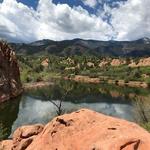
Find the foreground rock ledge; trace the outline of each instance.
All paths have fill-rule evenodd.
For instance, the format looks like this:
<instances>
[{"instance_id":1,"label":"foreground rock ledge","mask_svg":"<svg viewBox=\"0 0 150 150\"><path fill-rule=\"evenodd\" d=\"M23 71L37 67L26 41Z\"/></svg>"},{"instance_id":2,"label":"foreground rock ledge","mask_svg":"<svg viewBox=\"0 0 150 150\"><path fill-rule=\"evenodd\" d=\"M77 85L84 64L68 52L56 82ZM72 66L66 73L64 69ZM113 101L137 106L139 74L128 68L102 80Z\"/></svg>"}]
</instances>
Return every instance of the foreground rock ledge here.
<instances>
[{"instance_id":1,"label":"foreground rock ledge","mask_svg":"<svg viewBox=\"0 0 150 150\"><path fill-rule=\"evenodd\" d=\"M17 129L13 135L13 140L4 141L0 143L0 150L59 150L150 150L150 134L142 128L135 124L127 121L107 116L98 113L90 110L84 109L80 110L70 114L68 114L54 118L52 121L45 126L39 124L31 126L24 126Z\"/></svg>"}]
</instances>

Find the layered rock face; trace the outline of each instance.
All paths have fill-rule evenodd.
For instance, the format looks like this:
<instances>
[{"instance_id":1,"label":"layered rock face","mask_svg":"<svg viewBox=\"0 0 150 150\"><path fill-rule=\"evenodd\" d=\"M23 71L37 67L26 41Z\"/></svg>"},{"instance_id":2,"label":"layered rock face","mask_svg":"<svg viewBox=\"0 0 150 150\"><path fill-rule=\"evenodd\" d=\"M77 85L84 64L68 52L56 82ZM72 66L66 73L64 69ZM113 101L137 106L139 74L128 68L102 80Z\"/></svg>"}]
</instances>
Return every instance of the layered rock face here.
<instances>
[{"instance_id":1,"label":"layered rock face","mask_svg":"<svg viewBox=\"0 0 150 150\"><path fill-rule=\"evenodd\" d=\"M22 85L21 85L19 69L15 53L9 46L9 45L1 41L0 42L0 103L18 95L22 92Z\"/></svg>"},{"instance_id":2,"label":"layered rock face","mask_svg":"<svg viewBox=\"0 0 150 150\"><path fill-rule=\"evenodd\" d=\"M142 128L135 124L124 120L118 119L100 114L90 110L83 109L70 114L68 114L54 118L53 120L44 127L43 125L24 126L17 129L13 135L13 140L4 141L0 143L0 149L7 150L150 150L150 134Z\"/></svg>"}]
</instances>

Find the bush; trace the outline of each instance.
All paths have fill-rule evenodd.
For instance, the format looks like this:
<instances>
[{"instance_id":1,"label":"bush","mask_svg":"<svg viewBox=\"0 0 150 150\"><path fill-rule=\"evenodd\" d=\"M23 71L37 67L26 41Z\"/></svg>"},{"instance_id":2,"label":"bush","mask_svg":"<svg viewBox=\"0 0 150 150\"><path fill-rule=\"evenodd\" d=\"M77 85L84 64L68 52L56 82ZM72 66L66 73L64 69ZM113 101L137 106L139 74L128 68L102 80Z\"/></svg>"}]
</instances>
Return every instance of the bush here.
<instances>
[{"instance_id":1,"label":"bush","mask_svg":"<svg viewBox=\"0 0 150 150\"><path fill-rule=\"evenodd\" d=\"M141 125L142 127L146 129L146 130L150 132L150 122L146 123L145 123Z\"/></svg>"}]
</instances>

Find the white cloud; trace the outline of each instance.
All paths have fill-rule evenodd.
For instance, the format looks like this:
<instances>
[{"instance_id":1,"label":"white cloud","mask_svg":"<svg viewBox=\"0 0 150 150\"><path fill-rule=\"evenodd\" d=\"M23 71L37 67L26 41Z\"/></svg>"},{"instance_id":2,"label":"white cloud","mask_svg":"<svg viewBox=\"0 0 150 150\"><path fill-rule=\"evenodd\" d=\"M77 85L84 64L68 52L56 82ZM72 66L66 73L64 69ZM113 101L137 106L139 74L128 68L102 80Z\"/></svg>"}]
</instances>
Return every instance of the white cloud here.
<instances>
[{"instance_id":1,"label":"white cloud","mask_svg":"<svg viewBox=\"0 0 150 150\"><path fill-rule=\"evenodd\" d=\"M34 9L28 7L21 3L19 3L15 0L4 0L4 1L0 6L0 18L2 18L0 22L0 36L5 37L11 40L13 39L23 41L31 41L46 38L54 40L59 40L77 38L83 38L87 39L91 38L95 39L106 40L108 39L108 36L111 32L111 27L106 23L102 21L102 19L90 14L80 6L72 8L70 7L66 4L60 4L54 5L51 1L47 0L40 0L38 6L36 10L32 10Z\"/></svg>"},{"instance_id":2,"label":"white cloud","mask_svg":"<svg viewBox=\"0 0 150 150\"><path fill-rule=\"evenodd\" d=\"M120 3L120 7L118 8L113 9L109 12L112 16L111 20L112 26L113 26L116 33L116 39L119 40L134 40L143 37L150 37L150 0L129 0L124 4Z\"/></svg>"},{"instance_id":3,"label":"white cloud","mask_svg":"<svg viewBox=\"0 0 150 150\"><path fill-rule=\"evenodd\" d=\"M108 40L112 38L119 40L132 40L137 39L143 37L150 37L150 10L150 0L141 1L143 0L128 0L126 3L118 2L119 8L111 8L105 4L104 11L96 15L91 15L84 9L80 6L72 8L66 4L55 4L48 0L40 0L38 6L36 10L30 8L25 5L14 0L4 0L0 5L0 37L5 38L11 41L21 41L30 42L36 40L45 39L60 40L78 38L89 39L104 40ZM111 16L110 20L110 24L100 18L104 18L105 14L109 14ZM101 0L96 1L97 1L101 2ZM90 6L94 6L94 4Z\"/></svg>"},{"instance_id":4,"label":"white cloud","mask_svg":"<svg viewBox=\"0 0 150 150\"><path fill-rule=\"evenodd\" d=\"M39 23L36 16L36 12L33 9L29 8L21 3L17 3L16 1L12 0L6 0L1 4L0 4L0 36L5 37L10 40L14 40L13 39L17 41L29 41L33 39L36 39L36 28L33 28L39 25L37 24ZM3 31L4 27L5 29L5 34ZM1 35L2 34L3 32L3 35Z\"/></svg>"},{"instance_id":5,"label":"white cloud","mask_svg":"<svg viewBox=\"0 0 150 150\"><path fill-rule=\"evenodd\" d=\"M97 0L82 0L84 4L90 7L94 8L97 4Z\"/></svg>"}]
</instances>

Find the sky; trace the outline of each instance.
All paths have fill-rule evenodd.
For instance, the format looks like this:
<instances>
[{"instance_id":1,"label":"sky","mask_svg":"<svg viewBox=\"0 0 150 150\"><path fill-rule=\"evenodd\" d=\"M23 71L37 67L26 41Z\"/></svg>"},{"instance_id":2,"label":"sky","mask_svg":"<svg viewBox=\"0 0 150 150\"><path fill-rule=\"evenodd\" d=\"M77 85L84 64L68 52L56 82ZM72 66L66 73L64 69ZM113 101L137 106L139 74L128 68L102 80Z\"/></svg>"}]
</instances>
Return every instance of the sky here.
<instances>
[{"instance_id":1,"label":"sky","mask_svg":"<svg viewBox=\"0 0 150 150\"><path fill-rule=\"evenodd\" d=\"M0 38L13 42L32 42L37 40L48 39L60 41L61 40L65 40L77 38L86 39L101 40L105 41L110 40L116 40L121 41L130 40L134 40L146 37L150 38L150 0L0 0Z\"/></svg>"}]
</instances>

